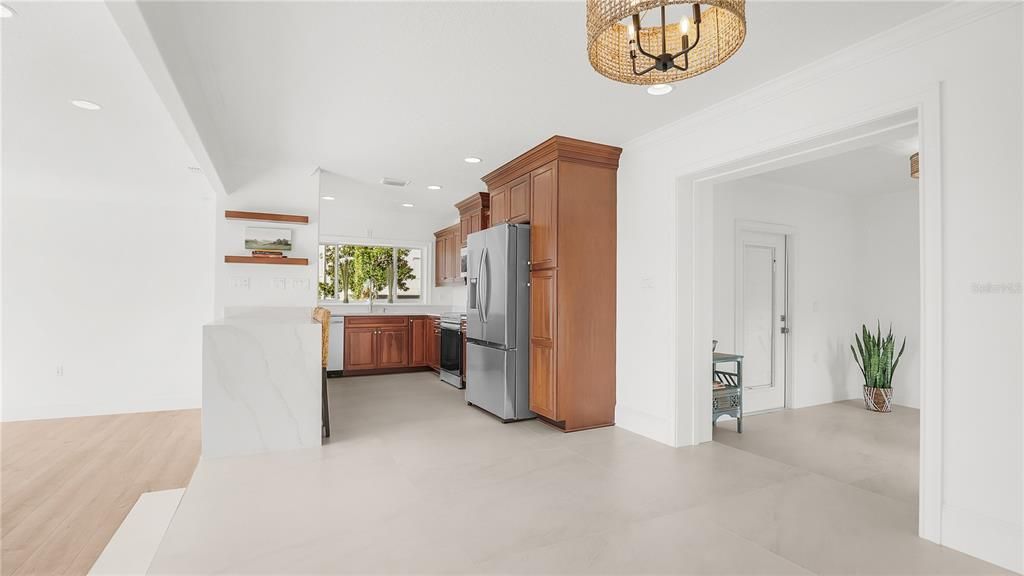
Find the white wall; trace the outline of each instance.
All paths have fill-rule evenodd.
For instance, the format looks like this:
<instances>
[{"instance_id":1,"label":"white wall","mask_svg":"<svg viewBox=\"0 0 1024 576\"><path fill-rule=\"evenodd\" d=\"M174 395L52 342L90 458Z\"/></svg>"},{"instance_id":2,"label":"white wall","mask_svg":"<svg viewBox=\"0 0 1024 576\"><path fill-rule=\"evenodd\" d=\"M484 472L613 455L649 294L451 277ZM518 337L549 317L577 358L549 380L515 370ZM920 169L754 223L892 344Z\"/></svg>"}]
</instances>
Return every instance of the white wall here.
<instances>
[{"instance_id":1,"label":"white wall","mask_svg":"<svg viewBox=\"0 0 1024 576\"><path fill-rule=\"evenodd\" d=\"M849 347L862 322L873 325L876 318L887 324L893 322L898 339L907 336L908 346L894 379L896 402L919 408L919 346L918 223L916 192L843 194L823 189L813 190L762 180L755 177L724 183L714 188L714 335L721 351L735 350L735 246L737 226L752 222L787 226L793 230L789 258L789 316L791 360L789 381L792 409L860 397L863 379L853 360Z\"/></svg>"},{"instance_id":2,"label":"white wall","mask_svg":"<svg viewBox=\"0 0 1024 576\"><path fill-rule=\"evenodd\" d=\"M422 246L425 250L424 283L427 304L465 309L466 295L466 286L433 286L434 254L434 233L459 221L458 212L454 206L442 212L423 211L419 207L405 208L400 206L402 197L324 170L321 174L321 195L333 196L335 200L320 200L320 237L325 240L344 238L351 241L383 242Z\"/></svg>"},{"instance_id":3,"label":"white wall","mask_svg":"<svg viewBox=\"0 0 1024 576\"><path fill-rule=\"evenodd\" d=\"M21 3L18 17L4 21L2 204L3 270L3 421L199 407L201 379L201 327L213 314L213 196L203 177L187 171L194 160L103 3ZM69 105L68 98L90 98L104 105L100 112L85 112Z\"/></svg>"},{"instance_id":4,"label":"white wall","mask_svg":"<svg viewBox=\"0 0 1024 576\"><path fill-rule=\"evenodd\" d=\"M617 424L668 443L691 443L697 433L692 422L677 421L677 407L692 399L694 296L693 192L676 186L678 178L789 143L800 134L818 133L929 92L941 81L943 302L942 544L1021 571L1022 491L1021 363L1017 361L979 363L979 358L1019 358L1022 348L1021 296L1018 289L985 293L974 288L987 281L1012 286L1021 283L1022 93L1022 6L952 3L906 27L902 27L625 145L619 171ZM650 314L651 302L664 307L657 316ZM977 54L998 55L979 62Z\"/></svg>"},{"instance_id":5,"label":"white wall","mask_svg":"<svg viewBox=\"0 0 1024 576\"><path fill-rule=\"evenodd\" d=\"M242 184L237 190L219 197L216 217L217 227L217 277L216 304L218 317L222 317L225 308L256 306L313 308L317 301L318 215L317 208L319 177L311 174L311 168L299 165L284 165L261 175L258 179ZM288 256L309 259L308 265L227 264L223 260L224 255L248 255L249 251L244 248L244 235L246 226L291 228L293 248ZM224 219L224 210L233 210L303 215L310 219L307 225Z\"/></svg>"}]
</instances>

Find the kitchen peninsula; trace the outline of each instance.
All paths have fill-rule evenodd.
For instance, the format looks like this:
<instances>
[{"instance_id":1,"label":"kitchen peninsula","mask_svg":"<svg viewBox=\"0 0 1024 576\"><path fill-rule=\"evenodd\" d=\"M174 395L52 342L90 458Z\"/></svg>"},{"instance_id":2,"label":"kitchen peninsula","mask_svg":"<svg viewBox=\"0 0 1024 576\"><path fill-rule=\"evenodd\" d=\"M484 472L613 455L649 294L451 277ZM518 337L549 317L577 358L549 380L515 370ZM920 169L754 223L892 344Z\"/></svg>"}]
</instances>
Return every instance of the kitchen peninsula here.
<instances>
[{"instance_id":1,"label":"kitchen peninsula","mask_svg":"<svg viewBox=\"0 0 1024 576\"><path fill-rule=\"evenodd\" d=\"M240 455L316 446L321 443L321 325L312 319L310 308L268 308L227 309L223 319L203 327L202 453L205 458Z\"/></svg>"}]
</instances>

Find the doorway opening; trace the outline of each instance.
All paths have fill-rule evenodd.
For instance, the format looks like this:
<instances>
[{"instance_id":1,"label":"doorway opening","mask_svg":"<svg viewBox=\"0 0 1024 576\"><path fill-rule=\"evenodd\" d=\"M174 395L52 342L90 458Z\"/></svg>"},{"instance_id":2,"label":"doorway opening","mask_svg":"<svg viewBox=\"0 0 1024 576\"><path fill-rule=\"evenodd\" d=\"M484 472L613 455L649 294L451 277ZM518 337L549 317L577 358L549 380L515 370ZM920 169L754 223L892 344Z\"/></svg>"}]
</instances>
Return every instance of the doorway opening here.
<instances>
[{"instance_id":1,"label":"doorway opening","mask_svg":"<svg viewBox=\"0 0 1024 576\"><path fill-rule=\"evenodd\" d=\"M903 466L899 473L916 485L902 495L916 503L919 536L934 541L939 540L941 500L941 292L941 171L939 149L939 97L937 89L830 126L812 127L740 158L727 157L700 172L680 177L677 184L683 199L679 204L683 219L692 223L692 260L687 260L684 236L680 264L693 269L693 288L680 290L681 319L692 318L692 340L684 340L688 354L680 357L676 439L681 444L713 441L712 408L713 384L712 340L720 340L718 351L728 352L726 340L736 347L736 311L738 304L735 289L737 239L744 224L785 235L786 271L786 319L775 313L773 330L784 334L783 408L762 417L788 418L803 408L847 401L846 409L864 411L862 379L849 348L862 324L870 324L873 334L879 321L884 335L891 317L898 344L905 335L916 356L917 369L908 369L909 350L898 368L895 380L897 413L921 406L919 416L909 425L917 432L899 440L916 452L920 465ZM871 213L873 204L864 199L847 199L847 207L814 206L824 195L812 193L814 186L795 184L805 196L787 213L764 192L767 187L785 185L771 179L820 161L818 179L840 183L855 180L827 165L846 153L896 151L899 141L909 141L913 136L923 161L910 224L899 231L914 241L886 245L911 257L895 269L913 275L911 303L893 297L888 308L874 300L853 304L868 283L883 282L892 269L882 265L873 278L839 274L856 268L833 245L842 236L846 242L885 242L856 220ZM723 224L721 202L730 195L756 194L735 190L759 178L761 204L733 203L745 209ZM814 334L814 319L843 328L828 340ZM729 259L729 288L720 296L722 268L717 259ZM717 421L717 430L736 430L727 416ZM808 213L803 222L790 217L794 208ZM815 367L815 371L798 370L795 358ZM887 219L884 201L875 212L879 221ZM813 289L815 283L826 284L845 278L847 282ZM831 220L844 223L847 233L827 223ZM755 438L745 421L743 437ZM842 418L824 418L825 428ZM909 181L909 152L903 168ZM879 171L859 166L869 177ZM818 433L811 429L802 438L812 438ZM722 337L724 322L732 333ZM772 309L764 303L757 310ZM892 280L905 288L903 280ZM762 350L773 350L769 342Z\"/></svg>"},{"instance_id":2,"label":"doorway opening","mask_svg":"<svg viewBox=\"0 0 1024 576\"><path fill-rule=\"evenodd\" d=\"M719 353L743 356L742 398L743 434L717 418L712 438L717 442L791 465L917 507L918 491L920 380L920 309L917 180L910 175L910 156L918 151L917 125L907 125L859 142L858 147L788 166L713 184L714 335ZM904 337L908 345L892 377L893 413L881 415L867 411L863 399L863 376L850 350L863 325L884 337L892 326L897 352Z\"/></svg>"}]
</instances>

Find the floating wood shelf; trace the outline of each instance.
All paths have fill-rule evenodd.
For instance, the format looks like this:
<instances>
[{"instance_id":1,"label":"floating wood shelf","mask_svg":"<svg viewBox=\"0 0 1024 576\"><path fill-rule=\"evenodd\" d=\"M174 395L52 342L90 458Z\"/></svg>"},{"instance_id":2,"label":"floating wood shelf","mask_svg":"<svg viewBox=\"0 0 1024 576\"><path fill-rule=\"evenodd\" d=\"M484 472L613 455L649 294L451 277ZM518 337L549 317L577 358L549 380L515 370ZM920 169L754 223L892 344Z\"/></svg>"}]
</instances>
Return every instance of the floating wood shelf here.
<instances>
[{"instance_id":1,"label":"floating wood shelf","mask_svg":"<svg viewBox=\"0 0 1024 576\"><path fill-rule=\"evenodd\" d=\"M226 255L224 258L225 263L263 264L296 265L308 266L308 258L302 258L277 257L255 256L236 256Z\"/></svg>"},{"instance_id":2,"label":"floating wood shelf","mask_svg":"<svg viewBox=\"0 0 1024 576\"><path fill-rule=\"evenodd\" d=\"M280 222L298 224L308 224L309 219L307 216L254 212L225 210L225 218L230 219L236 219L275 222Z\"/></svg>"}]
</instances>

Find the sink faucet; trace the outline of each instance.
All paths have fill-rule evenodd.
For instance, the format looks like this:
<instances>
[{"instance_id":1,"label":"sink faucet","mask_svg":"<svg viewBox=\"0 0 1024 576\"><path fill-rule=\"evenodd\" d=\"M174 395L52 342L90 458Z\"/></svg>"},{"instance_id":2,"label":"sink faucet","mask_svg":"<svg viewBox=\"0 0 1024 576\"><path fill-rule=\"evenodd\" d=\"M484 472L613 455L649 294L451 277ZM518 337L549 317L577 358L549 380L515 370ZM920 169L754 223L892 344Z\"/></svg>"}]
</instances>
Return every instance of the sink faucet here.
<instances>
[{"instance_id":1,"label":"sink faucet","mask_svg":"<svg viewBox=\"0 0 1024 576\"><path fill-rule=\"evenodd\" d=\"M365 285L368 295L368 313L373 314L373 306L376 289L371 278L367 278Z\"/></svg>"}]
</instances>

